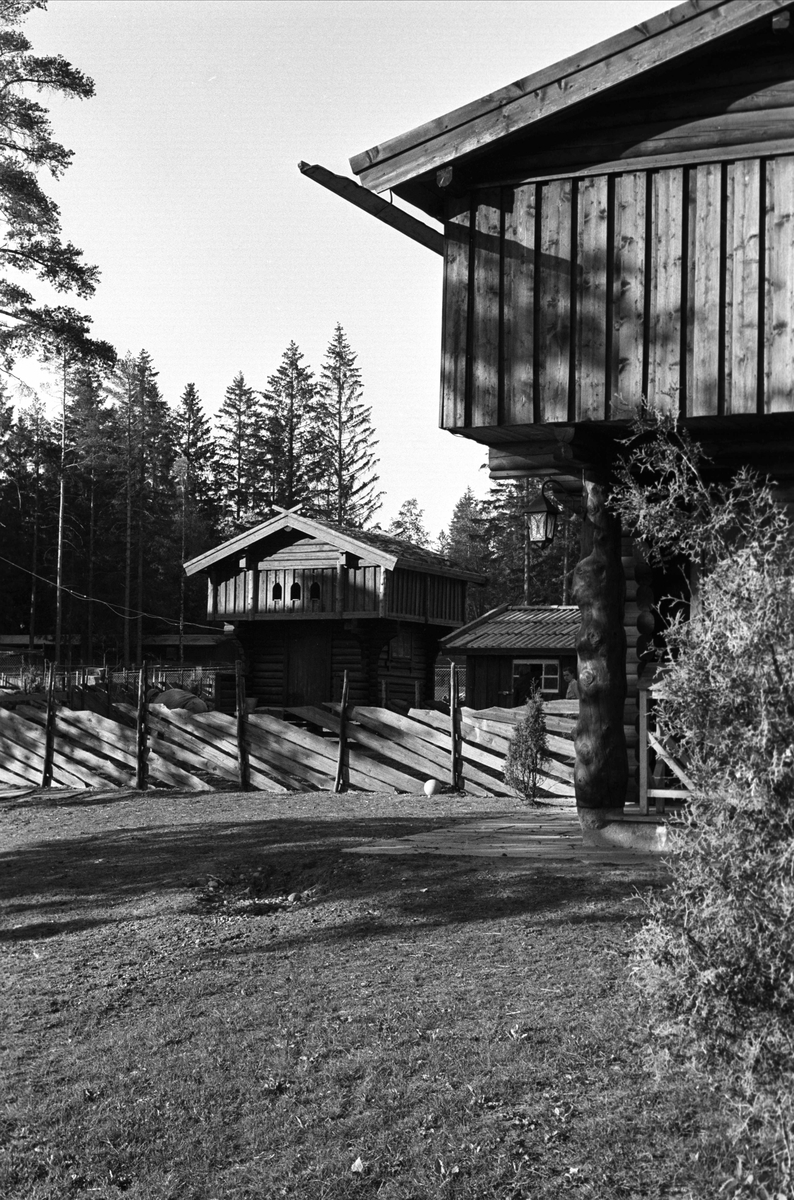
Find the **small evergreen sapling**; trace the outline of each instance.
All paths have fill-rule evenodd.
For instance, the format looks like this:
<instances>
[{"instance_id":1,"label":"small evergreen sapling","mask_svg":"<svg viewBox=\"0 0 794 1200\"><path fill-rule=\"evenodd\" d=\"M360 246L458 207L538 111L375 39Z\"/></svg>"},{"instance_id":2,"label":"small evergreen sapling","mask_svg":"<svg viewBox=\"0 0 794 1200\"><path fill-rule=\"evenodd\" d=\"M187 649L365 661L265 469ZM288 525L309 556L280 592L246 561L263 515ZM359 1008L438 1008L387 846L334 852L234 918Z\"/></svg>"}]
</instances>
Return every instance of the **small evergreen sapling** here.
<instances>
[{"instance_id":1,"label":"small evergreen sapling","mask_svg":"<svg viewBox=\"0 0 794 1200\"><path fill-rule=\"evenodd\" d=\"M543 767L549 758L546 725L540 689L534 684L523 715L516 725L507 755L504 778L507 785L513 788L526 803L532 804L536 802L539 790L539 777Z\"/></svg>"}]
</instances>

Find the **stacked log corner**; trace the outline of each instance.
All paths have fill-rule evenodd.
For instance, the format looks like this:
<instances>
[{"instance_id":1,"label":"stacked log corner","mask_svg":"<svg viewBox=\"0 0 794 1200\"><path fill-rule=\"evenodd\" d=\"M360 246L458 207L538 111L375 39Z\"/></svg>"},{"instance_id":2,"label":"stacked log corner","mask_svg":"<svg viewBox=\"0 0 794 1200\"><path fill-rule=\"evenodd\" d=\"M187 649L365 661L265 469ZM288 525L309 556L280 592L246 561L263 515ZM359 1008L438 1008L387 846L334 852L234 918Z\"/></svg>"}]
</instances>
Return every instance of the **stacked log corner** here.
<instances>
[{"instance_id":1,"label":"stacked log corner","mask_svg":"<svg viewBox=\"0 0 794 1200\"><path fill-rule=\"evenodd\" d=\"M624 627L625 581L621 553L620 523L607 506L607 487L602 479L585 471L583 482L584 498L581 558L574 571L573 596L581 611L581 622L577 638L579 697L579 716L575 738L575 796L581 822L583 826L599 825L604 812L619 810L624 806L628 776L627 749L623 723L626 692L626 637Z\"/></svg>"}]
</instances>

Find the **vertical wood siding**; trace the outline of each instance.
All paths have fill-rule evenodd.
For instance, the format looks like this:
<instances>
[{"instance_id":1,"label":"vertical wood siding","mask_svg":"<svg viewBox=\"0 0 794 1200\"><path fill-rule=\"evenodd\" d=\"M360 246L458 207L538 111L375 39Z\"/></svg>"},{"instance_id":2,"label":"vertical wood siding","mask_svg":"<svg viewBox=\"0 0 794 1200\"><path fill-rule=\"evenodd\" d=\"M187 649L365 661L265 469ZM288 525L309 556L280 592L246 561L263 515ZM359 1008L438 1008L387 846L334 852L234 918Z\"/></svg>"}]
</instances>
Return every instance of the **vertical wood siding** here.
<instances>
[{"instance_id":1,"label":"vertical wood siding","mask_svg":"<svg viewBox=\"0 0 794 1200\"><path fill-rule=\"evenodd\" d=\"M446 255L441 424L454 429L626 418L642 397L688 416L794 411L794 157L783 155L547 181L480 191L450 203Z\"/></svg>"}]
</instances>

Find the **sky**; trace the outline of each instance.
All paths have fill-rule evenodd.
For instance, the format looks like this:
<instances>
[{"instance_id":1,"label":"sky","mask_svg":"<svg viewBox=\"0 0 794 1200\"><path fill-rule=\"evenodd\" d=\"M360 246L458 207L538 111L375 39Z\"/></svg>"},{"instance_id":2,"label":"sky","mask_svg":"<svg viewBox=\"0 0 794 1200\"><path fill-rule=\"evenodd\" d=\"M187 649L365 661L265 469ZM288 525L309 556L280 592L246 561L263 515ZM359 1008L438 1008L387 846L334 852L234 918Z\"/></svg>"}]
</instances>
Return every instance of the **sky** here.
<instances>
[{"instance_id":1,"label":"sky","mask_svg":"<svg viewBox=\"0 0 794 1200\"><path fill-rule=\"evenodd\" d=\"M95 336L110 341L120 353L150 351L165 398L174 405L187 382L195 383L208 413L215 413L231 380L241 370L250 386L263 389L290 341L295 341L316 373L338 322L356 352L377 435L384 504L376 519L388 524L404 501L416 497L432 536L448 525L454 505L469 485L481 496L489 490L484 448L438 429L442 264L441 258L301 176L296 165L301 159L351 177L349 157L671 7L656 0L51 0L48 9L31 13L24 27L36 53L59 53L94 79L97 95L89 101L47 99L57 139L76 153L64 179L45 187L61 208L64 232L101 271L101 287L87 306Z\"/></svg>"}]
</instances>

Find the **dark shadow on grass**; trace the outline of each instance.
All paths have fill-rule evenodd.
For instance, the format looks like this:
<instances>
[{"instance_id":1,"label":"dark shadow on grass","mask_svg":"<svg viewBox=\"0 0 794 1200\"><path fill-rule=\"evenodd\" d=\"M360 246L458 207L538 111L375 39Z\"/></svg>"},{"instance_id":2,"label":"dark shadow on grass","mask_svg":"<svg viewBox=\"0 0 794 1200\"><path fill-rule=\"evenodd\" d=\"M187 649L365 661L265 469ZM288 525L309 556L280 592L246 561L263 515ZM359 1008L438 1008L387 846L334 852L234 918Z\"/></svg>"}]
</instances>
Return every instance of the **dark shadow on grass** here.
<instances>
[{"instance_id":1,"label":"dark shadow on grass","mask_svg":"<svg viewBox=\"0 0 794 1200\"><path fill-rule=\"evenodd\" d=\"M110 830L72 839L36 843L0 858L0 899L11 901L19 912L26 897L46 904L48 892L69 896L71 906L90 910L156 892L183 894L174 902L178 910L208 914L237 889L254 888L246 894L265 899L318 887L323 901L366 900L387 906L405 931L414 917L421 925L477 922L547 912L556 907L571 907L583 923L620 919L596 908L582 912L588 900L621 901L649 882L647 867L606 868L585 862L567 865L554 862L422 855L392 856L347 855L341 849L375 838L390 839L458 824L448 817L385 817L273 819ZM336 927L299 936L294 944L358 935L351 931L357 918ZM218 896L200 894L210 875L215 877ZM360 936L378 936L378 923L364 922Z\"/></svg>"},{"instance_id":2,"label":"dark shadow on grass","mask_svg":"<svg viewBox=\"0 0 794 1200\"><path fill-rule=\"evenodd\" d=\"M85 918L62 921L43 921L30 923L0 930L0 943L8 943L32 940L40 940L65 934L79 932L105 925L110 924L109 920Z\"/></svg>"}]
</instances>

